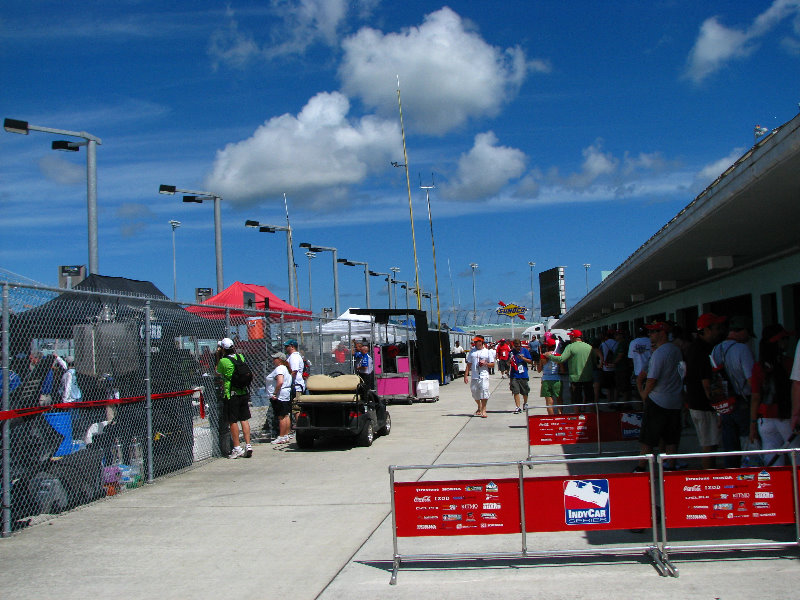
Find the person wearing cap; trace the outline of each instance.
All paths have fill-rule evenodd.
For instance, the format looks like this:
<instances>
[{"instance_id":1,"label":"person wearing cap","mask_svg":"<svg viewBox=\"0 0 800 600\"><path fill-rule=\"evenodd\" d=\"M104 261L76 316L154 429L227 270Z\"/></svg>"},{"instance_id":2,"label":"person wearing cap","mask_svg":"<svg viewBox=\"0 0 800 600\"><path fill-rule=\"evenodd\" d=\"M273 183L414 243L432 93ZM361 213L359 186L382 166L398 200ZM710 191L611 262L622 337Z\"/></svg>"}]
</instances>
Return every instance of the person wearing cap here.
<instances>
[{"instance_id":1,"label":"person wearing cap","mask_svg":"<svg viewBox=\"0 0 800 600\"><path fill-rule=\"evenodd\" d=\"M304 365L302 356L298 350L298 341L292 338L288 338L284 343L284 349L287 356L288 367L291 373L291 383L292 381L291 395L292 399L299 394L303 394L305 390L305 382L302 376Z\"/></svg>"},{"instance_id":2,"label":"person wearing cap","mask_svg":"<svg viewBox=\"0 0 800 600\"><path fill-rule=\"evenodd\" d=\"M245 388L236 388L231 385L231 381L235 368L233 358L244 361L243 355L235 353L234 343L231 339L226 337L218 342L216 371L220 374L223 384L223 416L229 425L233 447L228 458L233 459L244 457L249 459L252 455L249 420L251 416L249 406L250 392ZM244 448L240 445L239 436L239 423L246 444Z\"/></svg>"},{"instance_id":3,"label":"person wearing cap","mask_svg":"<svg viewBox=\"0 0 800 600\"><path fill-rule=\"evenodd\" d=\"M506 377L509 373L509 362L511 347L505 339L501 339L496 348L496 356L497 368L501 375L501 379Z\"/></svg>"},{"instance_id":4,"label":"person wearing cap","mask_svg":"<svg viewBox=\"0 0 800 600\"><path fill-rule=\"evenodd\" d=\"M750 441L753 442L757 435L761 440L761 449L766 450L784 447L792 436L791 417L791 382L790 378L791 360L787 353L788 341L792 334L778 323L764 327L759 345L759 358L753 369L752 385L761 391L759 403L755 399L751 403L751 422ZM781 466L788 463L788 455L763 455L764 464Z\"/></svg>"},{"instance_id":5,"label":"person wearing cap","mask_svg":"<svg viewBox=\"0 0 800 600\"><path fill-rule=\"evenodd\" d=\"M561 392L562 386L559 371L559 365L556 361L552 360L552 356L557 355L556 349L557 341L548 331L545 335L544 343L545 353L541 355L538 368L542 375L541 379L540 396L544 398L547 406L547 415L562 414L561 399Z\"/></svg>"},{"instance_id":6,"label":"person wearing cap","mask_svg":"<svg viewBox=\"0 0 800 600\"><path fill-rule=\"evenodd\" d=\"M486 410L489 394L489 368L494 366L491 356L488 349L484 347L484 340L483 336L478 335L473 338L474 346L467 356L466 363L466 368L464 376L464 382L469 383L472 396L479 408L474 415L484 418L488 416Z\"/></svg>"},{"instance_id":7,"label":"person wearing cap","mask_svg":"<svg viewBox=\"0 0 800 600\"><path fill-rule=\"evenodd\" d=\"M278 436L271 443L275 445L290 442L291 383L292 379L286 354L282 352L277 352L271 355L275 369L267 377L267 389L274 416L278 421Z\"/></svg>"},{"instance_id":8,"label":"person wearing cap","mask_svg":"<svg viewBox=\"0 0 800 600\"><path fill-rule=\"evenodd\" d=\"M65 359L55 354L54 366L57 364L64 371L60 380L60 386L61 402L66 403L70 403L78 401L82 399L82 393L78 385L76 372L74 364L74 357L68 355Z\"/></svg>"},{"instance_id":9,"label":"person wearing cap","mask_svg":"<svg viewBox=\"0 0 800 600\"><path fill-rule=\"evenodd\" d=\"M559 356L551 351L544 353L547 358L557 363L567 362L570 384L572 403L580 405L590 402L594 399L592 357L593 349L591 345L583 341L581 330L573 329L568 332L570 342ZM585 406L580 406L577 412L585 412Z\"/></svg>"},{"instance_id":10,"label":"person wearing cap","mask_svg":"<svg viewBox=\"0 0 800 600\"><path fill-rule=\"evenodd\" d=\"M752 385L752 378L755 359L748 343L751 337L748 320L741 316L730 317L728 337L714 347L711 354L712 367L723 368L736 399L734 410L727 414L720 415L722 451L733 452L742 450L742 444L748 440L752 427L756 426L755 419L751 417L751 402L760 403L760 390ZM725 456L724 463L726 468L739 468L742 462L740 456Z\"/></svg>"},{"instance_id":11,"label":"person wearing cap","mask_svg":"<svg viewBox=\"0 0 800 600\"><path fill-rule=\"evenodd\" d=\"M690 416L696 431L702 452L707 453L716 451L720 441L719 419L710 402L711 394L711 381L713 375L710 356L715 344L725 336L725 326L726 318L712 313L703 313L696 321L697 335L688 347L686 355L686 366L685 387ZM715 467L715 457L706 456L701 459L703 468L709 469Z\"/></svg>"},{"instance_id":12,"label":"person wearing cap","mask_svg":"<svg viewBox=\"0 0 800 600\"><path fill-rule=\"evenodd\" d=\"M509 388L513 395L515 404L514 414L520 414L523 409L520 404L520 397L521 395L526 409L530 392L529 383L528 365L534 364L528 349L522 347L520 338L512 340L512 348L510 353L509 370Z\"/></svg>"},{"instance_id":13,"label":"person wearing cap","mask_svg":"<svg viewBox=\"0 0 800 600\"><path fill-rule=\"evenodd\" d=\"M650 336L653 352L646 371L637 381L638 390L644 404L640 440L642 454L649 454L663 442L665 453L672 454L676 452L679 444L682 424L683 378L685 367L680 349L669 341L670 325L662 320L647 326ZM644 470L647 462L642 460L636 470Z\"/></svg>"}]
</instances>

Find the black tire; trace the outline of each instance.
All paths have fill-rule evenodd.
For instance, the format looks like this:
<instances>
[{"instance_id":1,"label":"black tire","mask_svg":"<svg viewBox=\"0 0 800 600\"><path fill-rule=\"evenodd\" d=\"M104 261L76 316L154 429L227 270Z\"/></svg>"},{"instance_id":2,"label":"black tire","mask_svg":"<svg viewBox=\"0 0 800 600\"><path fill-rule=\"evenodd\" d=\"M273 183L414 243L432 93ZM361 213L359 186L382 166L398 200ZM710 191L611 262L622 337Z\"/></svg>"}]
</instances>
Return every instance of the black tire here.
<instances>
[{"instance_id":1,"label":"black tire","mask_svg":"<svg viewBox=\"0 0 800 600\"><path fill-rule=\"evenodd\" d=\"M391 429L391 417L388 411L386 411L385 416L385 423L383 427L379 430L379 434L385 436L389 436Z\"/></svg>"},{"instance_id":2,"label":"black tire","mask_svg":"<svg viewBox=\"0 0 800 600\"><path fill-rule=\"evenodd\" d=\"M296 437L295 441L299 449L309 449L313 448L314 443L314 439L313 435L302 431L296 432Z\"/></svg>"},{"instance_id":3,"label":"black tire","mask_svg":"<svg viewBox=\"0 0 800 600\"><path fill-rule=\"evenodd\" d=\"M375 436L373 423L371 419L368 419L365 425L362 429L358 436L357 441L359 446L365 447L369 447L371 446Z\"/></svg>"}]
</instances>

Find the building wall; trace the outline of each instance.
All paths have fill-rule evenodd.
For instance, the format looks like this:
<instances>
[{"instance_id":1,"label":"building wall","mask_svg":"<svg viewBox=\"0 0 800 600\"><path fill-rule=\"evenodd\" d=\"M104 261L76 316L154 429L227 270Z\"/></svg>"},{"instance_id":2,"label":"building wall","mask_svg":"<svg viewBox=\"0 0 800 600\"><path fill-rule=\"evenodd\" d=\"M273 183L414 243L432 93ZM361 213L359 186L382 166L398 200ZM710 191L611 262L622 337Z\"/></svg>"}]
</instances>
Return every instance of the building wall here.
<instances>
[{"instance_id":1,"label":"building wall","mask_svg":"<svg viewBox=\"0 0 800 600\"><path fill-rule=\"evenodd\" d=\"M754 333L759 336L764 326L777 321L790 330L797 330L800 320L800 251L773 260L737 270L727 275L720 274L699 285L669 293L657 299L642 303L579 327L590 338L610 328L624 328L634 334L638 326L656 319L674 320L689 331L693 330L697 316L704 312L713 312L727 316L743 315L752 319Z\"/></svg>"}]
</instances>

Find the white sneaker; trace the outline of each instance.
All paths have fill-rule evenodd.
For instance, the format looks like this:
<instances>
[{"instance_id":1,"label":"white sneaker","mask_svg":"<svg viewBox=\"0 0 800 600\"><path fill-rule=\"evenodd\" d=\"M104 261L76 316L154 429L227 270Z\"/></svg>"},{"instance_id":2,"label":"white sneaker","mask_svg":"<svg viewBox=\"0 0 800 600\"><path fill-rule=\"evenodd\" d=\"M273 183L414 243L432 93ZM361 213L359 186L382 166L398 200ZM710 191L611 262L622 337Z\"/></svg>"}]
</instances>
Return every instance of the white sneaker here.
<instances>
[{"instance_id":1,"label":"white sneaker","mask_svg":"<svg viewBox=\"0 0 800 600\"><path fill-rule=\"evenodd\" d=\"M243 455L246 459L252 457L252 447L250 443L246 444L245 449Z\"/></svg>"},{"instance_id":2,"label":"white sneaker","mask_svg":"<svg viewBox=\"0 0 800 600\"><path fill-rule=\"evenodd\" d=\"M230 459L236 459L243 456L246 452L240 447L242 446L237 446L232 449L232 450L229 456L227 457Z\"/></svg>"}]
</instances>

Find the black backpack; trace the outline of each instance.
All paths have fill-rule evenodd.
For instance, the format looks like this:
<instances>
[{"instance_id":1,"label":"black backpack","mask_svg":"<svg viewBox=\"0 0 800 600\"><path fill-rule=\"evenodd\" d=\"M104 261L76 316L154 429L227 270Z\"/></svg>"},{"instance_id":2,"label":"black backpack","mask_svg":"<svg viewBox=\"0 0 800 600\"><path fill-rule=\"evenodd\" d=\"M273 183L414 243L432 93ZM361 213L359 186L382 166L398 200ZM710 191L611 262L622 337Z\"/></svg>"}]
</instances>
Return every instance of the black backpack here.
<instances>
[{"instance_id":1,"label":"black backpack","mask_svg":"<svg viewBox=\"0 0 800 600\"><path fill-rule=\"evenodd\" d=\"M253 379L253 375L251 370L240 355L232 355L226 357L234 364L234 370L231 376L230 383L231 388L242 389L247 389L251 384Z\"/></svg>"}]
</instances>

